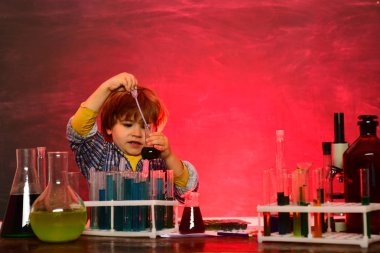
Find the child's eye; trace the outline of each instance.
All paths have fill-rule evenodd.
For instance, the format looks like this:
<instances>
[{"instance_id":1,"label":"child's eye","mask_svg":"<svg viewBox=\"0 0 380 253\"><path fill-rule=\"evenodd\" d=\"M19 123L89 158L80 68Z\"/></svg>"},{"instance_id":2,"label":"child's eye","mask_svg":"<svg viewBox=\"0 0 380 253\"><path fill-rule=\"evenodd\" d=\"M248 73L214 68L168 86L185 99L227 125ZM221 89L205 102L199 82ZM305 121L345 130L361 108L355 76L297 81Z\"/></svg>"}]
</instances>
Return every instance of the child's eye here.
<instances>
[{"instance_id":1,"label":"child's eye","mask_svg":"<svg viewBox=\"0 0 380 253\"><path fill-rule=\"evenodd\" d=\"M121 123L124 124L122 125L128 128L132 127L133 125L133 123L129 122L125 122Z\"/></svg>"}]
</instances>

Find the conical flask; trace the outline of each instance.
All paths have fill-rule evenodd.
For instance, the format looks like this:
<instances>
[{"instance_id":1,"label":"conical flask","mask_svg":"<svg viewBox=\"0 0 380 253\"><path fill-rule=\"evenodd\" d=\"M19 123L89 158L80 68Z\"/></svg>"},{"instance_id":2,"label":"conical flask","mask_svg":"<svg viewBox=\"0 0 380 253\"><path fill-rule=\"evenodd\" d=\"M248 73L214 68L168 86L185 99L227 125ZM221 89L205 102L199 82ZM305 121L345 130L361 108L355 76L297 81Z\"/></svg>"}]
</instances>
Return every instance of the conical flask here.
<instances>
[{"instance_id":1,"label":"conical flask","mask_svg":"<svg viewBox=\"0 0 380 253\"><path fill-rule=\"evenodd\" d=\"M1 229L1 237L30 237L34 235L30 225L29 214L33 203L41 193L40 187L36 172L36 167L37 163L36 156L36 149L32 148L28 149L16 149L16 170L11 190L6 213Z\"/></svg>"},{"instance_id":2,"label":"conical flask","mask_svg":"<svg viewBox=\"0 0 380 253\"><path fill-rule=\"evenodd\" d=\"M83 202L79 196L70 186L67 179L68 163L68 152L48 152L48 159L49 181L47 187L35 201L31 209L30 218L32 228L37 237L42 241L49 242L65 242L74 240L78 238L84 230L87 219L87 213Z\"/></svg>"},{"instance_id":3,"label":"conical flask","mask_svg":"<svg viewBox=\"0 0 380 253\"><path fill-rule=\"evenodd\" d=\"M198 198L199 194L198 192L191 192L189 191L182 195L185 197L185 207L182 216L179 228L179 232L182 234L201 233L205 232L205 228L201 212L200 210Z\"/></svg>"}]
</instances>

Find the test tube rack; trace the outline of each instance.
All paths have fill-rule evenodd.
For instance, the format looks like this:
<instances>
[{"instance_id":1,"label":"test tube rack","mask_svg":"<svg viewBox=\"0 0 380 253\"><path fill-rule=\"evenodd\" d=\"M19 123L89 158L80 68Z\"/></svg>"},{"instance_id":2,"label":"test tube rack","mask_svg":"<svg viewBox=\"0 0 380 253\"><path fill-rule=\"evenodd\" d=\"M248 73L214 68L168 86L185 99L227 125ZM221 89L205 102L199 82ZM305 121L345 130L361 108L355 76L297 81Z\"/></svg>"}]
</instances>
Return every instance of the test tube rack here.
<instances>
[{"instance_id":1,"label":"test tube rack","mask_svg":"<svg viewBox=\"0 0 380 253\"><path fill-rule=\"evenodd\" d=\"M123 200L119 201L113 200L108 201L83 201L86 207L111 207L110 223L111 229L94 229L87 226L86 227L82 234L87 235L104 236L127 237L146 237L155 238L160 235L178 232L178 201L172 200ZM114 208L119 206L120 207L137 206L141 207L146 206L150 206L150 216L151 224L150 228L143 231L116 231L114 228ZM173 206L174 224L174 228L157 229L155 219L151 217L155 217L155 206Z\"/></svg>"},{"instance_id":2,"label":"test tube rack","mask_svg":"<svg viewBox=\"0 0 380 253\"><path fill-rule=\"evenodd\" d=\"M372 203L368 205L361 205L361 203L350 203L337 202L333 203L325 203L320 206L314 206L310 205L306 206L289 205L283 206L279 206L274 203L269 205L257 205L258 219L258 242L261 243L265 241L272 242L287 242L310 243L337 244L354 245L358 245L363 248L368 248L369 244L380 241L380 235L374 234L369 238L367 234L367 223L366 221L367 217L366 213L374 211L380 210L380 203ZM311 213L325 213L328 215L336 213L363 213L363 234L339 232L327 232L322 234L322 237L316 238L313 237L311 229L312 217ZM261 215L265 212L273 213L282 212L291 212L308 213L308 237L294 237L292 233L281 235L277 232L273 232L268 236L264 236Z\"/></svg>"}]
</instances>

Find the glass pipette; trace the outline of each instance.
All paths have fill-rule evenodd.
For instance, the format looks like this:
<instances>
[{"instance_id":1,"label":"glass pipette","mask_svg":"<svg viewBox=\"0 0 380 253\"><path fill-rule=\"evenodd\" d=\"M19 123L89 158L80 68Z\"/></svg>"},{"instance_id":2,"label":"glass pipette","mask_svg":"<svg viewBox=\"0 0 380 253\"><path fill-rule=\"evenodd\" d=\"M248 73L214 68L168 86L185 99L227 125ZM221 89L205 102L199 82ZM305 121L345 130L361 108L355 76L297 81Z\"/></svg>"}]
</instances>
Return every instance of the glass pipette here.
<instances>
[{"instance_id":1,"label":"glass pipette","mask_svg":"<svg viewBox=\"0 0 380 253\"><path fill-rule=\"evenodd\" d=\"M158 150L153 147L143 147L141 154L143 159L147 159L149 160L158 158L160 155L160 151ZM151 132L151 128L149 124L147 123L142 111L139 103L137 98L138 96L138 94L137 89L133 89L132 91L131 89L131 94L134 98L136 102L137 106L143 121L147 137Z\"/></svg>"}]
</instances>

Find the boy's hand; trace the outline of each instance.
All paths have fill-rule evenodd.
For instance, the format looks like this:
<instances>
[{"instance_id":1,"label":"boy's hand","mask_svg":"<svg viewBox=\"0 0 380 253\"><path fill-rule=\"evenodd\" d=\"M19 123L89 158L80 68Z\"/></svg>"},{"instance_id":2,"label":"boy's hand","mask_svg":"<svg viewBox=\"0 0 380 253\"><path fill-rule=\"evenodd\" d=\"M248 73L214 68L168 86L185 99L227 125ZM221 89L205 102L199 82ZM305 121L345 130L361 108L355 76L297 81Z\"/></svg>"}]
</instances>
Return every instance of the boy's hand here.
<instances>
[{"instance_id":1,"label":"boy's hand","mask_svg":"<svg viewBox=\"0 0 380 253\"><path fill-rule=\"evenodd\" d=\"M131 90L133 90L137 88L138 82L134 75L124 72L123 72L109 79L102 84L109 89L111 91L124 91L131 92Z\"/></svg>"},{"instance_id":2,"label":"boy's hand","mask_svg":"<svg viewBox=\"0 0 380 253\"><path fill-rule=\"evenodd\" d=\"M161 158L165 160L166 158L170 156L171 152L171 151L168 139L162 132L151 132L149 136L149 137L146 138L146 145L149 146L153 147L160 151L161 151Z\"/></svg>"}]
</instances>

